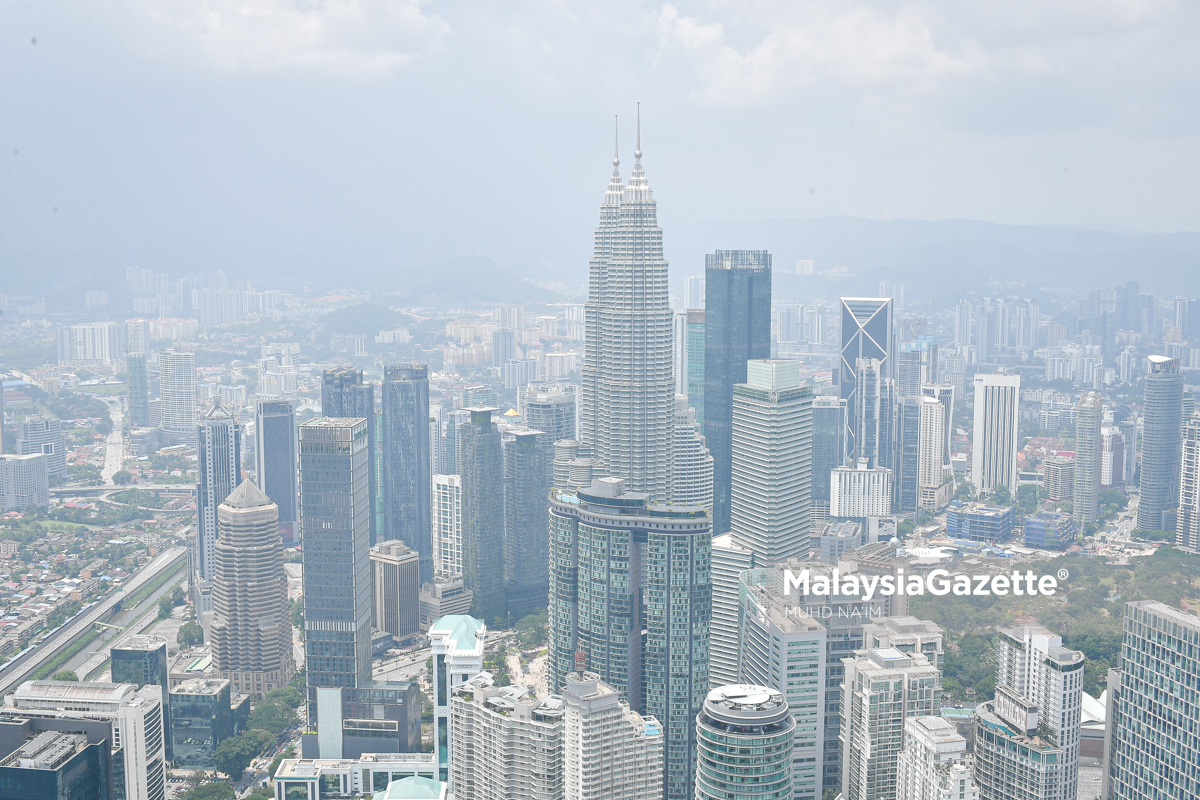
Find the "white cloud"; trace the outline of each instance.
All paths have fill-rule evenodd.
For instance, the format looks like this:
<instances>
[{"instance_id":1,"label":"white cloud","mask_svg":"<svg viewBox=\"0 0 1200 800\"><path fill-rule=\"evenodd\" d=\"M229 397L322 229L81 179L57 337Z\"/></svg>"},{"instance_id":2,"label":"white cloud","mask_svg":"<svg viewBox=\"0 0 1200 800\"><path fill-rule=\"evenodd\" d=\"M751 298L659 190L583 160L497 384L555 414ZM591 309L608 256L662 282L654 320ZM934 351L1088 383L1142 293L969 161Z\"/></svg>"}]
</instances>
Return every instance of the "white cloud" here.
<instances>
[{"instance_id":1,"label":"white cloud","mask_svg":"<svg viewBox=\"0 0 1200 800\"><path fill-rule=\"evenodd\" d=\"M306 69L349 77L382 77L422 56L440 51L451 29L443 19L424 13L422 0L148 0L124 4L122 17L134 23L130 28L136 37L131 45L145 57L160 60L190 59L231 72Z\"/></svg>"}]
</instances>

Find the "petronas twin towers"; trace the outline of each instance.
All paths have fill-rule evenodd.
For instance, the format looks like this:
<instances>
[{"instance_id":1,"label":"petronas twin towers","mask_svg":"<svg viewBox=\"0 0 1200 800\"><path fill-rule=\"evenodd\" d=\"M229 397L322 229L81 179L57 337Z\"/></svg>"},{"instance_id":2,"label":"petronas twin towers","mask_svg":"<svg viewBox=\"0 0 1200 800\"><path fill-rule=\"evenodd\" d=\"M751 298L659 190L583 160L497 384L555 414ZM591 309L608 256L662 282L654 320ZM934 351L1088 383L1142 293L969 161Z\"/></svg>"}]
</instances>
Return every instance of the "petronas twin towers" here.
<instances>
[{"instance_id":1,"label":"petronas twin towers","mask_svg":"<svg viewBox=\"0 0 1200 800\"><path fill-rule=\"evenodd\" d=\"M628 185L622 185L616 152L613 160L614 170L603 201L590 264L589 294L585 309L586 362L583 368L582 442L596 461L594 474L625 477L628 490L647 493L652 501L671 501L670 466L675 405L675 383L673 374L672 319L668 288L668 265L663 255L662 230L657 226L655 201L641 165L640 124L635 161Z\"/></svg>"}]
</instances>

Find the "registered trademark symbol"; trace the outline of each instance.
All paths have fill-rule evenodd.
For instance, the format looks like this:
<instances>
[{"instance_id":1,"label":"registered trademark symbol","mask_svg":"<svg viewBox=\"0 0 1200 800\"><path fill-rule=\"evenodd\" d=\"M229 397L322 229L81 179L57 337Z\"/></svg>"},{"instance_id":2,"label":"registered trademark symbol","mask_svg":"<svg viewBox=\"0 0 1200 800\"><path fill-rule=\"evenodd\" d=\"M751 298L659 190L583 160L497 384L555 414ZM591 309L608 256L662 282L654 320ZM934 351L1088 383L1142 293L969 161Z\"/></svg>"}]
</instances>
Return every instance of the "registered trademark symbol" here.
<instances>
[{"instance_id":1,"label":"registered trademark symbol","mask_svg":"<svg viewBox=\"0 0 1200 800\"><path fill-rule=\"evenodd\" d=\"M1057 573L1058 578L1062 580L1067 580L1069 577L1069 573L1067 569L1060 569Z\"/></svg>"}]
</instances>

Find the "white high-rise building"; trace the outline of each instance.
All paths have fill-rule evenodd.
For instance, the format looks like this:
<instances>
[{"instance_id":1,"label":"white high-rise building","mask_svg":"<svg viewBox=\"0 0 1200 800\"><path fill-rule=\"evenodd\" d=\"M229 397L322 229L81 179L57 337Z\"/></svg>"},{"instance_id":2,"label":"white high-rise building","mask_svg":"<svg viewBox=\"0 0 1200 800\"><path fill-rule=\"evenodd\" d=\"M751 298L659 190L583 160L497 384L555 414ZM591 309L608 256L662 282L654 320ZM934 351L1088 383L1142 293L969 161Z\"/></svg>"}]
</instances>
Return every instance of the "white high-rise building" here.
<instances>
[{"instance_id":1,"label":"white high-rise building","mask_svg":"<svg viewBox=\"0 0 1200 800\"><path fill-rule=\"evenodd\" d=\"M703 275L685 277L685 310L697 310L705 308L705 275Z\"/></svg>"},{"instance_id":2,"label":"white high-rise building","mask_svg":"<svg viewBox=\"0 0 1200 800\"><path fill-rule=\"evenodd\" d=\"M450 699L455 690L483 671L484 650L487 637L487 628L483 622L468 615L449 615L439 619L430 626L429 633L432 658L434 662L431 697L434 701L434 747L439 756L438 765L441 776L450 776L454 749Z\"/></svg>"},{"instance_id":3,"label":"white high-rise building","mask_svg":"<svg viewBox=\"0 0 1200 800\"><path fill-rule=\"evenodd\" d=\"M641 165L640 133L635 164L628 186L623 186L617 167L620 161L614 156L614 170L601 210L590 267L588 300L585 306L585 360L582 371L581 444L596 460L596 474L624 477L630 491L647 493L653 502L670 498L669 473L674 415L673 315L668 298L668 265L663 255L662 232L656 221L656 205Z\"/></svg>"},{"instance_id":4,"label":"white high-rise building","mask_svg":"<svg viewBox=\"0 0 1200 800\"><path fill-rule=\"evenodd\" d=\"M1074 481L1073 492L1073 517L1082 534L1087 525L1096 521L1101 480L1103 449L1102 429L1103 425L1103 407L1100 393L1094 391L1082 392L1077 408Z\"/></svg>"},{"instance_id":5,"label":"white high-rise building","mask_svg":"<svg viewBox=\"0 0 1200 800\"><path fill-rule=\"evenodd\" d=\"M977 706L974 775L982 800L1073 800L1077 795L1082 682L1084 674L1084 653L1062 647L1062 638L1039 626L1026 626L1020 629L1001 630L996 639L996 682L995 699Z\"/></svg>"},{"instance_id":6,"label":"white high-rise building","mask_svg":"<svg viewBox=\"0 0 1200 800\"><path fill-rule=\"evenodd\" d=\"M671 505L698 506L711 511L713 503L713 459L696 419L696 411L688 405L687 396L677 395L673 437L672 456L670 464Z\"/></svg>"},{"instance_id":7,"label":"white high-rise building","mask_svg":"<svg viewBox=\"0 0 1200 800\"><path fill-rule=\"evenodd\" d=\"M0 455L0 510L21 510L34 507L47 508L49 504L48 462L46 456L40 453L25 455L16 455L10 454Z\"/></svg>"},{"instance_id":8,"label":"white high-rise building","mask_svg":"<svg viewBox=\"0 0 1200 800\"><path fill-rule=\"evenodd\" d=\"M940 709L941 673L924 655L904 653L894 648L857 650L853 658L843 658L844 674L842 689L840 744L842 752L842 795L849 800L896 800L898 788L897 771L900 752L904 747L904 724L909 717L935 716Z\"/></svg>"},{"instance_id":9,"label":"white high-rise building","mask_svg":"<svg viewBox=\"0 0 1200 800\"><path fill-rule=\"evenodd\" d=\"M563 800L563 705L560 697L534 698L526 687L515 685L496 687L489 673L482 673L454 690L451 700L451 727L454 752L451 758L450 787L455 797L464 800L507 800L512 797L527 800Z\"/></svg>"},{"instance_id":10,"label":"white high-rise building","mask_svg":"<svg viewBox=\"0 0 1200 800\"><path fill-rule=\"evenodd\" d=\"M922 396L920 400L919 414L918 463L918 500L920 508L934 514L949 502L952 484L943 482L945 429L948 422L945 415L945 406L936 397Z\"/></svg>"},{"instance_id":11,"label":"white high-rise building","mask_svg":"<svg viewBox=\"0 0 1200 800\"><path fill-rule=\"evenodd\" d=\"M1200 410L1196 410L1185 420L1182 439L1180 489L1176 531L1176 547L1194 554L1200 554Z\"/></svg>"},{"instance_id":12,"label":"white high-rise building","mask_svg":"<svg viewBox=\"0 0 1200 800\"><path fill-rule=\"evenodd\" d=\"M598 674L578 670L566 675L562 696L564 711L564 751L563 766L566 800L591 800L598 797L607 800L661 800L663 794L664 736L662 726L655 717L639 715L620 699L620 692L600 681ZM576 667L582 668L582 658L577 658Z\"/></svg>"},{"instance_id":13,"label":"white high-rise building","mask_svg":"<svg viewBox=\"0 0 1200 800\"><path fill-rule=\"evenodd\" d=\"M860 459L856 466L840 466L831 471L829 517L843 517L860 518L888 516L891 512L892 486L892 471L883 467L869 468L866 459Z\"/></svg>"},{"instance_id":14,"label":"white high-rise building","mask_svg":"<svg viewBox=\"0 0 1200 800\"><path fill-rule=\"evenodd\" d=\"M1017 455L1019 447L1019 413L1020 379L1019 375L977 374L974 378L974 412L971 480L977 491L988 492L999 486L1006 486L1015 497L1017 486Z\"/></svg>"},{"instance_id":15,"label":"white high-rise building","mask_svg":"<svg viewBox=\"0 0 1200 800\"><path fill-rule=\"evenodd\" d=\"M806 557L811 550L813 434L813 400L811 388L801 385L798 361L750 360L747 364L747 382L733 386L731 530L734 542L752 552L756 563L769 564L796 557Z\"/></svg>"},{"instance_id":16,"label":"white high-rise building","mask_svg":"<svg viewBox=\"0 0 1200 800\"><path fill-rule=\"evenodd\" d=\"M904 735L905 746L899 757L897 800L979 800L979 791L972 778L965 738L958 733L955 725L939 716L925 716L906 719Z\"/></svg>"},{"instance_id":17,"label":"white high-rise building","mask_svg":"<svg viewBox=\"0 0 1200 800\"><path fill-rule=\"evenodd\" d=\"M712 588L712 606L709 639L709 675L711 688L738 682L738 659L739 655L738 638L739 613L738 608L738 580L742 572L751 568L754 562L753 553L750 549L734 542L732 533L726 533L713 538L710 564Z\"/></svg>"},{"instance_id":18,"label":"white high-rise building","mask_svg":"<svg viewBox=\"0 0 1200 800\"><path fill-rule=\"evenodd\" d=\"M151 684L138 689L132 684L62 681L30 681L22 684L11 697L13 709L30 711L32 716L42 716L37 712L54 712L61 718L78 717L95 722L107 722L112 728L111 753L122 758L126 800L164 800L166 783L165 764L165 731L163 721L163 687Z\"/></svg>"},{"instance_id":19,"label":"white high-rise building","mask_svg":"<svg viewBox=\"0 0 1200 800\"><path fill-rule=\"evenodd\" d=\"M431 511L432 525L432 543L434 555L434 570L438 576L463 575L462 478L458 475L433 474Z\"/></svg>"},{"instance_id":20,"label":"white high-rise building","mask_svg":"<svg viewBox=\"0 0 1200 800\"><path fill-rule=\"evenodd\" d=\"M62 364L84 366L116 366L120 364L125 354L125 332L118 322L101 322L83 323L60 327L57 334L58 352L58 362Z\"/></svg>"},{"instance_id":21,"label":"white high-rise building","mask_svg":"<svg viewBox=\"0 0 1200 800\"><path fill-rule=\"evenodd\" d=\"M175 442L182 444L194 444L196 440L198 412L197 405L195 352L169 349L159 353L161 429Z\"/></svg>"}]
</instances>

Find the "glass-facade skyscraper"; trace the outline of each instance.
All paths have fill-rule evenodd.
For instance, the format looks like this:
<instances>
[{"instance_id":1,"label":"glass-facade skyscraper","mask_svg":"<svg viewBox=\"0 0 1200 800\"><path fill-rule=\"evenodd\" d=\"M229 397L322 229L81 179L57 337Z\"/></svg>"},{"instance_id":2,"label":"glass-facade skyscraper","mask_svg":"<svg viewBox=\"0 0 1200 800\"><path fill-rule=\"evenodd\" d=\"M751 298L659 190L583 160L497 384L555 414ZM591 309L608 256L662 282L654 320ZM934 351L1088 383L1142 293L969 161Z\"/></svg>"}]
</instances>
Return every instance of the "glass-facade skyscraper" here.
<instances>
[{"instance_id":1,"label":"glass-facade skyscraper","mask_svg":"<svg viewBox=\"0 0 1200 800\"><path fill-rule=\"evenodd\" d=\"M133 684L139 689L146 685L155 685L162 688L163 709L164 743L167 762L174 760L171 733L171 718L170 711L168 641L164 636L146 634L134 636L111 649L111 679L113 683Z\"/></svg>"},{"instance_id":2,"label":"glass-facade skyscraper","mask_svg":"<svg viewBox=\"0 0 1200 800\"><path fill-rule=\"evenodd\" d=\"M198 427L197 525L195 534L189 537L189 554L191 575L198 613L205 614L212 611L211 582L215 567L215 550L218 537L218 507L241 481L241 424L215 400L213 405L205 414Z\"/></svg>"},{"instance_id":3,"label":"glass-facade skyscraper","mask_svg":"<svg viewBox=\"0 0 1200 800\"><path fill-rule=\"evenodd\" d=\"M713 461L714 483L713 516L714 530L719 534L729 531L731 494L733 387L746 382L746 364L749 359L769 359L771 343L771 255L766 251L719 250L706 256L705 311L705 379L703 430Z\"/></svg>"},{"instance_id":4,"label":"glass-facade skyscraper","mask_svg":"<svg viewBox=\"0 0 1200 800\"><path fill-rule=\"evenodd\" d=\"M828 518L830 494L831 471L846 462L847 401L839 396L819 395L813 399L813 438L812 495L814 526Z\"/></svg>"},{"instance_id":5,"label":"glass-facade skyscraper","mask_svg":"<svg viewBox=\"0 0 1200 800\"><path fill-rule=\"evenodd\" d=\"M546 605L548 588L547 512L551 470L552 450L546 433L536 430L510 430L503 438L504 569L506 608L515 620Z\"/></svg>"},{"instance_id":6,"label":"glass-facade skyscraper","mask_svg":"<svg viewBox=\"0 0 1200 800\"><path fill-rule=\"evenodd\" d=\"M504 495L504 467L501 434L491 417L496 408L470 408L470 422L462 426L459 432L459 449L462 492L463 577L467 588L474 593L472 615L489 622L506 615L504 542L505 536Z\"/></svg>"},{"instance_id":7,"label":"glass-facade skyscraper","mask_svg":"<svg viewBox=\"0 0 1200 800\"><path fill-rule=\"evenodd\" d=\"M257 400L256 407L255 456L256 481L258 488L278 506L279 534L285 546L289 547L299 543L299 532L297 524L298 493L297 488L297 435L295 409L292 401L283 399Z\"/></svg>"},{"instance_id":8,"label":"glass-facade skyscraper","mask_svg":"<svg viewBox=\"0 0 1200 800\"><path fill-rule=\"evenodd\" d=\"M848 451L856 454L860 449L855 440L854 410L860 406L857 396L859 363L862 358L878 362L877 370L880 380L893 378L894 333L893 328L893 299L886 298L842 297L841 302L841 338L837 377L840 387L840 396L847 401L851 419L847 420Z\"/></svg>"},{"instance_id":9,"label":"glass-facade skyscraper","mask_svg":"<svg viewBox=\"0 0 1200 800\"><path fill-rule=\"evenodd\" d=\"M317 716L317 688L354 688L371 679L371 649L373 602L369 556L371 507L369 488L371 480L368 419L320 417L299 425L304 617L305 659L310 724L322 725Z\"/></svg>"},{"instance_id":10,"label":"glass-facade skyscraper","mask_svg":"<svg viewBox=\"0 0 1200 800\"><path fill-rule=\"evenodd\" d=\"M1177 507L1178 501L1183 414L1183 378L1178 360L1160 355L1151 355L1147 357L1148 364L1144 392L1144 413L1142 429L1142 451L1140 467L1140 497L1137 513L1137 527L1146 531L1164 530L1164 512Z\"/></svg>"},{"instance_id":11,"label":"glass-facade skyscraper","mask_svg":"<svg viewBox=\"0 0 1200 800\"><path fill-rule=\"evenodd\" d=\"M431 540L430 491L432 476L430 459L428 367L424 364L401 364L385 368L382 386L382 462L385 538L401 540L419 555L421 583L430 582L433 576L433 550Z\"/></svg>"},{"instance_id":12,"label":"glass-facade skyscraper","mask_svg":"<svg viewBox=\"0 0 1200 800\"><path fill-rule=\"evenodd\" d=\"M374 384L364 382L363 371L348 367L324 370L322 385L322 415L334 418L347 418L362 417L368 421L367 437L371 480L369 481L370 541L373 545L380 534L377 523L377 464L379 453L376 443L377 437L374 395Z\"/></svg>"},{"instance_id":13,"label":"glass-facade skyscraper","mask_svg":"<svg viewBox=\"0 0 1200 800\"><path fill-rule=\"evenodd\" d=\"M127 361L130 425L135 428L150 426L149 409L149 376L146 355L128 355Z\"/></svg>"}]
</instances>

